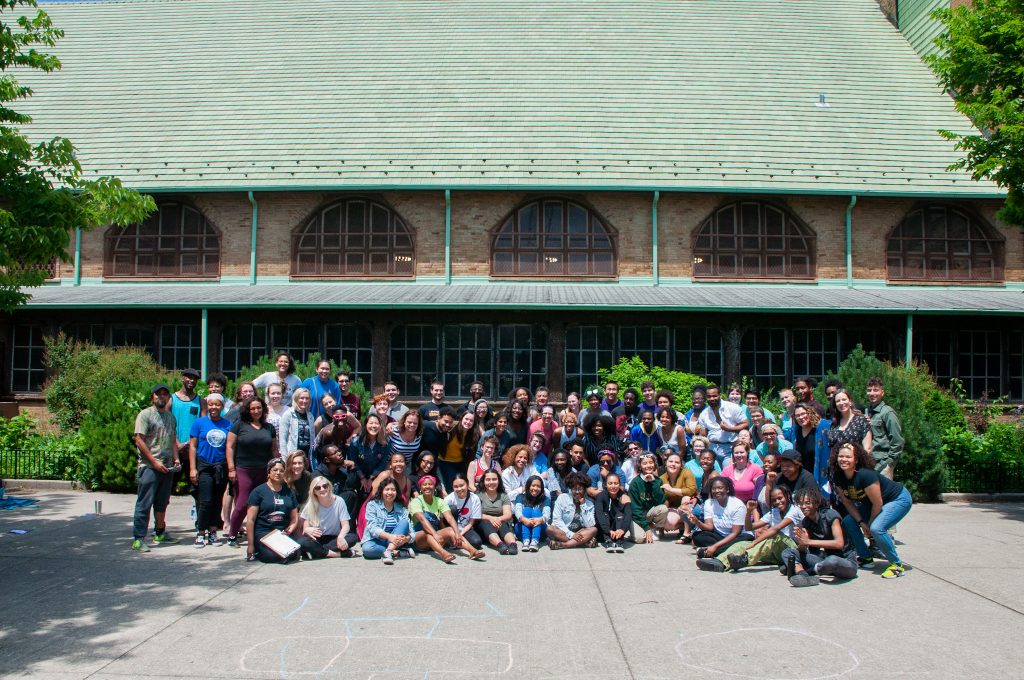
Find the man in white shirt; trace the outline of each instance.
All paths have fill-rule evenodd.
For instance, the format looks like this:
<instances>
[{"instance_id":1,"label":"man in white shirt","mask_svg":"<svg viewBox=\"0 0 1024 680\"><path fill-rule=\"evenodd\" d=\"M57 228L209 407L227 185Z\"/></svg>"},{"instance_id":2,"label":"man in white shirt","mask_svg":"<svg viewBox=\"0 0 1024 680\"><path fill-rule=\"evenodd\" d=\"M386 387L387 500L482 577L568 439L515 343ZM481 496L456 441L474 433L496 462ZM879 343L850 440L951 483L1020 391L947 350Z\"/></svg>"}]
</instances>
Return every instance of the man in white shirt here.
<instances>
[{"instance_id":1,"label":"man in white shirt","mask_svg":"<svg viewBox=\"0 0 1024 680\"><path fill-rule=\"evenodd\" d=\"M749 427L744 407L727 401L723 402L720 397L720 392L718 386L708 386L706 394L707 407L702 411L698 419L698 424L705 429L718 463L724 468L731 457L731 444L737 438L737 433Z\"/></svg>"}]
</instances>

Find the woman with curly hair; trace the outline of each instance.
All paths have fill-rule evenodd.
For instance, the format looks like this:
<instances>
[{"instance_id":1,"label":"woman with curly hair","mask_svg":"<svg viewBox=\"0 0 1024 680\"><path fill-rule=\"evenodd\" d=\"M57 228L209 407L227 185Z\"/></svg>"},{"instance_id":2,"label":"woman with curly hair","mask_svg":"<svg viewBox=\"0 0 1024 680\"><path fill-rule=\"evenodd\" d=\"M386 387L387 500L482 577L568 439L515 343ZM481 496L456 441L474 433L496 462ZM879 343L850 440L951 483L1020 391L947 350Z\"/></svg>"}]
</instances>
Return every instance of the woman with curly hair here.
<instances>
[{"instance_id":1,"label":"woman with curly hair","mask_svg":"<svg viewBox=\"0 0 1024 680\"><path fill-rule=\"evenodd\" d=\"M870 537L874 546L878 548L890 563L882 575L883 578L898 578L906 572L897 552L889 530L903 519L911 509L912 499L908 490L901 484L885 477L875 471L875 461L859 443L849 442L836 446L828 464L833 489L848 513L842 520L843 526L852 541L863 566L873 566L873 559L865 539Z\"/></svg>"}]
</instances>

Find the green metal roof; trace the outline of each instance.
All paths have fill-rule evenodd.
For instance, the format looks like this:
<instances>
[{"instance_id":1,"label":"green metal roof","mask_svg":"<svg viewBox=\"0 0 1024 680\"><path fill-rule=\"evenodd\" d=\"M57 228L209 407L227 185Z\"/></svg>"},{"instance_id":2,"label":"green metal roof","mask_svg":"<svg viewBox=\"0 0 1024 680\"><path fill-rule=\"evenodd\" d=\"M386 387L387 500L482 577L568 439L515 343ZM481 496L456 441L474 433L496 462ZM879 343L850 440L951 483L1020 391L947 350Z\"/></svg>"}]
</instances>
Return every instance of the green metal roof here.
<instances>
[{"instance_id":1,"label":"green metal roof","mask_svg":"<svg viewBox=\"0 0 1024 680\"><path fill-rule=\"evenodd\" d=\"M936 129L970 129L913 50L871 0L515 0L309 0L300 4L258 0L136 0L45 5L66 36L57 49L65 68L57 74L23 76L37 91L21 108L34 115L33 136L67 135L79 146L79 158L91 173L119 175L130 185L147 190L541 187L710 191L999 196L999 188L944 169L958 157Z\"/></svg>"},{"instance_id":2,"label":"green metal roof","mask_svg":"<svg viewBox=\"0 0 1024 680\"><path fill-rule=\"evenodd\" d=\"M899 3L899 25L900 29L916 51L923 55L938 51L933 42L942 32L944 28L942 23L931 18L931 13L938 9L950 7L950 0L904 0Z\"/></svg>"}]
</instances>

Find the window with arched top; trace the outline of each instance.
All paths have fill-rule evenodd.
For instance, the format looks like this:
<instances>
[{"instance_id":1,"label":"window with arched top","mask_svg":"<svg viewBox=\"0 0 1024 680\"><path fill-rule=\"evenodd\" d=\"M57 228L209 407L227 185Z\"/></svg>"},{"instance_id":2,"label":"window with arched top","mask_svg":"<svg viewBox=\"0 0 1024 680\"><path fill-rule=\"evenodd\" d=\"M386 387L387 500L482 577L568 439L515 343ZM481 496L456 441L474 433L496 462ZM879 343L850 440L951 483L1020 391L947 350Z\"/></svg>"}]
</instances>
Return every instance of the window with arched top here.
<instances>
[{"instance_id":1,"label":"window with arched top","mask_svg":"<svg viewBox=\"0 0 1024 680\"><path fill-rule=\"evenodd\" d=\"M217 278L220 272L220 234L198 209L180 202L160 202L156 211L140 224L125 227L113 226L107 231L105 239L104 276L112 278L150 277Z\"/></svg>"},{"instance_id":2,"label":"window with arched top","mask_svg":"<svg viewBox=\"0 0 1024 680\"><path fill-rule=\"evenodd\" d=\"M533 277L614 278L617 274L617 264L614 233L594 211L575 201L560 199L538 199L520 206L509 215L494 232L491 253L491 275L497 277Z\"/></svg>"},{"instance_id":3,"label":"window with arched top","mask_svg":"<svg viewBox=\"0 0 1024 680\"><path fill-rule=\"evenodd\" d=\"M395 211L380 202L363 198L352 198L331 203L320 209L293 234L291 276L336 277L362 276L389 277L414 276L415 256L412 232Z\"/></svg>"},{"instance_id":4,"label":"window with arched top","mask_svg":"<svg viewBox=\"0 0 1024 680\"><path fill-rule=\"evenodd\" d=\"M894 281L984 282L1001 282L1004 277L1004 239L995 229L967 211L952 206L930 205L914 209L890 232L887 243L887 279Z\"/></svg>"},{"instance_id":5,"label":"window with arched top","mask_svg":"<svg viewBox=\"0 0 1024 680\"><path fill-rule=\"evenodd\" d=\"M737 201L718 208L696 229L693 250L693 277L723 278L814 279L816 272L816 237L814 232L788 211L770 203L759 201Z\"/></svg>"}]
</instances>

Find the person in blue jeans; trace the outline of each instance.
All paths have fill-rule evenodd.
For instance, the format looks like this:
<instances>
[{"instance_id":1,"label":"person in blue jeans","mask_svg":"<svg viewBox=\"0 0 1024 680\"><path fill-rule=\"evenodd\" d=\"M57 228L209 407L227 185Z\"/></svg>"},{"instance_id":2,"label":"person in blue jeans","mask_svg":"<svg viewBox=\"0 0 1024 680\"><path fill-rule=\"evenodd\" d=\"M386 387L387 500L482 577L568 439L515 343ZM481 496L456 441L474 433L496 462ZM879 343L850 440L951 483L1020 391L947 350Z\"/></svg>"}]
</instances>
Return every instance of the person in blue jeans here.
<instances>
[{"instance_id":1,"label":"person in blue jeans","mask_svg":"<svg viewBox=\"0 0 1024 680\"><path fill-rule=\"evenodd\" d=\"M406 509L399 501L399 487L394 478L389 477L381 481L373 498L366 506L366 524L361 543L364 559L381 559L384 564L393 564L396 557L400 554L410 558L416 557L412 547L412 532L408 513Z\"/></svg>"},{"instance_id":2,"label":"person in blue jeans","mask_svg":"<svg viewBox=\"0 0 1024 680\"><path fill-rule=\"evenodd\" d=\"M516 534L523 544L523 552L537 552L541 542L546 536L546 529L551 520L551 502L542 479L539 475L532 475L527 480L522 493L518 495L513 509L516 522Z\"/></svg>"},{"instance_id":3,"label":"person in blue jeans","mask_svg":"<svg viewBox=\"0 0 1024 680\"><path fill-rule=\"evenodd\" d=\"M843 527L850 536L858 554L861 566L869 568L874 566L872 555L865 538L869 538L890 563L882 575L883 578L898 578L906 572L897 552L889 530L903 519L911 509L912 501L910 493L904 486L881 475L875 471L875 461L858 442L838 444L830 456L829 469L833 489L847 511L847 515L843 519Z\"/></svg>"}]
</instances>

